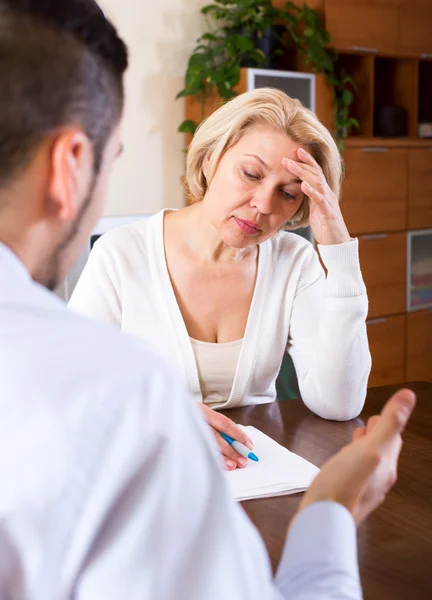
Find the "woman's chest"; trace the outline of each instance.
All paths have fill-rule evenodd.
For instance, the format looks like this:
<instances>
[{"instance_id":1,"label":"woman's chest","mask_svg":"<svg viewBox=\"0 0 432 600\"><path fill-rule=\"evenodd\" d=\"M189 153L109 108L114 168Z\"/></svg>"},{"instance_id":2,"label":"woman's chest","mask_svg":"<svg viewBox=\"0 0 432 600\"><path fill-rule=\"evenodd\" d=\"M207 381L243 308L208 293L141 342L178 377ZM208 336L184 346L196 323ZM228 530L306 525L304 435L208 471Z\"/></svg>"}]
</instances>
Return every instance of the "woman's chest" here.
<instances>
[{"instance_id":1,"label":"woman's chest","mask_svg":"<svg viewBox=\"0 0 432 600\"><path fill-rule=\"evenodd\" d=\"M256 280L257 269L256 258L243 264L204 265L197 263L173 260L168 263L168 267L171 283L177 302L180 311L189 334L193 338L210 342L228 342L243 338L254 293Z\"/></svg>"}]
</instances>

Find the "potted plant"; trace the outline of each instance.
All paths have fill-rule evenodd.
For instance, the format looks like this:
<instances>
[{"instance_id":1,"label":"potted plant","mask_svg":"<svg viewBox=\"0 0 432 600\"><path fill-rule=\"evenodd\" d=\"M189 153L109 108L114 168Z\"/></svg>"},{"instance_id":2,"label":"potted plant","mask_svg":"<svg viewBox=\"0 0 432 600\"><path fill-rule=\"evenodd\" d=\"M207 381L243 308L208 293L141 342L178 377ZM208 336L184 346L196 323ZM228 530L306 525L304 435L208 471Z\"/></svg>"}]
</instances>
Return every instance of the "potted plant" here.
<instances>
[{"instance_id":1,"label":"potted plant","mask_svg":"<svg viewBox=\"0 0 432 600\"><path fill-rule=\"evenodd\" d=\"M284 12L272 6L272 0L216 0L213 4L207 5L201 11L204 15L212 17L228 35L238 34L251 40L254 44L255 49L261 51L264 56L262 66L266 68L271 68L275 66L274 59L281 54L280 47L283 42L281 34L284 27L276 24ZM251 66L245 58L241 66Z\"/></svg>"},{"instance_id":2,"label":"potted plant","mask_svg":"<svg viewBox=\"0 0 432 600\"><path fill-rule=\"evenodd\" d=\"M216 0L211 4L204 7L200 10L209 20L210 32L206 33L198 39L188 63L185 87L176 97L195 96L201 104L201 119L205 118L205 105L209 96L216 90L222 100L226 101L235 96L235 88L240 80L240 70L242 66L262 67L269 64L277 49L269 43L270 38L279 42L283 39L275 25L283 23L288 35L288 39L297 51L306 67L315 72L324 74L333 94L335 107L335 136L343 150L343 140L352 128L358 126L357 121L350 116L350 107L354 99L355 84L346 72L337 68L337 53L330 45L330 35L321 23L319 14L305 4L301 7L287 1L284 9L277 9L273 7L270 0ZM198 124L190 120L185 120L179 127L180 132L193 134Z\"/></svg>"}]
</instances>

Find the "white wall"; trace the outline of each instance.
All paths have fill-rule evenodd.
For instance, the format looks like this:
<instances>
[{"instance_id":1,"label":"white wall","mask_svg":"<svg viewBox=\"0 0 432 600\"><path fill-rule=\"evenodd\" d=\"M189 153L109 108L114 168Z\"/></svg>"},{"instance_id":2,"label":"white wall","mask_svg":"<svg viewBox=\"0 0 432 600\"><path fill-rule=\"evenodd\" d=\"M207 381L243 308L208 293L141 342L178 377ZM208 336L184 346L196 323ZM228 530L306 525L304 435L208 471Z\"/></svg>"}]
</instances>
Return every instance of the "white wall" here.
<instances>
[{"instance_id":1,"label":"white wall","mask_svg":"<svg viewBox=\"0 0 432 600\"><path fill-rule=\"evenodd\" d=\"M184 203L180 180L184 167L184 136L177 133L177 127L184 118L184 100L174 101L175 95L183 88L184 74L190 52L205 23L199 11L209 0L98 0L108 17L113 21L130 50L130 66L126 78L126 106L123 135L125 151L115 168L112 178L108 202L105 212L106 216L148 213L153 213L164 207L181 207Z\"/></svg>"}]
</instances>

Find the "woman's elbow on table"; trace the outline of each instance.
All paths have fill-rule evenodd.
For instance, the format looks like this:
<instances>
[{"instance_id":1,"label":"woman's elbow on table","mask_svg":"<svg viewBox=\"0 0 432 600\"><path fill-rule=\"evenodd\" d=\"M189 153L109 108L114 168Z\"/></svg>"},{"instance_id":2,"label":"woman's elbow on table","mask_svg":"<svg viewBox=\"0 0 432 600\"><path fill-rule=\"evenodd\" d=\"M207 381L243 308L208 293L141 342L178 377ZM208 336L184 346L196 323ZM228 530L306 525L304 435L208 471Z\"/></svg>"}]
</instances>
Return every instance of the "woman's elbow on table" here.
<instances>
[{"instance_id":1,"label":"woman's elbow on table","mask_svg":"<svg viewBox=\"0 0 432 600\"><path fill-rule=\"evenodd\" d=\"M366 386L361 390L357 389L350 392L341 393L336 396L330 389L327 394L323 394L320 400L317 401L318 392L313 396L313 400L310 394L303 396L303 400L307 407L318 416L326 420L341 421L348 421L358 417L363 409L366 398Z\"/></svg>"}]
</instances>

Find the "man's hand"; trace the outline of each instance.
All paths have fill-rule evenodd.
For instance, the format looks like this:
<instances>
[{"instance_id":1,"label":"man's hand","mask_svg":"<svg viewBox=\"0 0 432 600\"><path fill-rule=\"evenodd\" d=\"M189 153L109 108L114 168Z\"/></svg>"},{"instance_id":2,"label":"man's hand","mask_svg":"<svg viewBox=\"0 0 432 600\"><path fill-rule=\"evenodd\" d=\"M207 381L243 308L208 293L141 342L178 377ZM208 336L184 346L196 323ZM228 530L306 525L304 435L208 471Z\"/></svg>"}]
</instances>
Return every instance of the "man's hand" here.
<instances>
[{"instance_id":1,"label":"man's hand","mask_svg":"<svg viewBox=\"0 0 432 600\"><path fill-rule=\"evenodd\" d=\"M247 465L248 460L236 452L232 447L219 433L222 432L245 445L251 450L253 449L253 443L239 426L227 417L211 409L202 403L198 404L217 441L223 457L226 469L232 470L238 467L242 468Z\"/></svg>"},{"instance_id":2,"label":"man's hand","mask_svg":"<svg viewBox=\"0 0 432 600\"><path fill-rule=\"evenodd\" d=\"M346 507L352 514L358 525L384 501L386 495L396 481L398 460L402 445L401 435L410 417L416 402L415 394L409 390L400 390L387 402L380 416L375 416L369 419L367 426L357 429L354 433L352 442L326 463L311 485L300 506L299 511L317 501L335 501Z\"/></svg>"}]
</instances>

